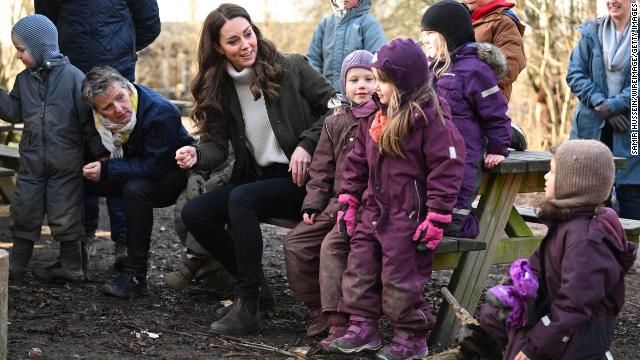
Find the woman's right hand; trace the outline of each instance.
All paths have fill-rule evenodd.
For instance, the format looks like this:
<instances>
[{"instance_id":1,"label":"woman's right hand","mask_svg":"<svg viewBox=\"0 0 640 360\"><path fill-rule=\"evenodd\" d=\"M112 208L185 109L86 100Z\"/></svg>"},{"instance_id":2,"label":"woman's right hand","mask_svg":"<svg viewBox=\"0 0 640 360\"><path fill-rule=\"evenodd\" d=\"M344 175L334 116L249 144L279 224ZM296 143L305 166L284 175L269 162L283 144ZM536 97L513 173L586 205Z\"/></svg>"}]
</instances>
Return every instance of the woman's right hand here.
<instances>
[{"instance_id":1,"label":"woman's right hand","mask_svg":"<svg viewBox=\"0 0 640 360\"><path fill-rule=\"evenodd\" d=\"M196 148L192 146L184 146L179 149L176 152L175 158L179 167L183 169L189 169L195 165L198 161Z\"/></svg>"}]
</instances>

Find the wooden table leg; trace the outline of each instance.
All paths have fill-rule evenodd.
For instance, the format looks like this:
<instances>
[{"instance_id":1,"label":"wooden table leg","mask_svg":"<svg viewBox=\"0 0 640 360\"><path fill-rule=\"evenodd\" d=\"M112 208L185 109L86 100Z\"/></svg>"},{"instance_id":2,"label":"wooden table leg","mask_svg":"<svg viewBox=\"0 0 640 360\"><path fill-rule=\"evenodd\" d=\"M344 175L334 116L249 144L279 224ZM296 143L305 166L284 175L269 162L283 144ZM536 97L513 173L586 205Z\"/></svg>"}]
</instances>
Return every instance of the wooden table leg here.
<instances>
[{"instance_id":1,"label":"wooden table leg","mask_svg":"<svg viewBox=\"0 0 640 360\"><path fill-rule=\"evenodd\" d=\"M473 314L476 308L485 285L485 282L500 241L503 237L505 226L510 216L513 204L525 174L492 174L487 187L487 191L480 200L479 209L482 214L480 220L480 233L477 239L484 239L487 243L487 249L483 251L468 252L463 255L457 267L454 271L448 287L451 292L464 308ZM443 301L438 316L438 322L429 339L429 345L450 345L453 341L459 325L451 308Z\"/></svg>"},{"instance_id":2,"label":"wooden table leg","mask_svg":"<svg viewBox=\"0 0 640 360\"><path fill-rule=\"evenodd\" d=\"M8 312L8 286L9 264L9 254L4 250L0 250L0 359L7 359L7 350Z\"/></svg>"}]
</instances>

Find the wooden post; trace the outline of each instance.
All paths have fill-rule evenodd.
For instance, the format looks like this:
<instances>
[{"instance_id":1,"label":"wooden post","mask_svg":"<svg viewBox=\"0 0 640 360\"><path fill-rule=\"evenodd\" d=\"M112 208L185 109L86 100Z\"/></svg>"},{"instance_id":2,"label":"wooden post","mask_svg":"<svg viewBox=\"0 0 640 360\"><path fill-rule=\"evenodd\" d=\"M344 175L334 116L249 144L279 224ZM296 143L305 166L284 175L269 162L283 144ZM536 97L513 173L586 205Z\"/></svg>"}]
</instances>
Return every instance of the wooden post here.
<instances>
[{"instance_id":1,"label":"wooden post","mask_svg":"<svg viewBox=\"0 0 640 360\"><path fill-rule=\"evenodd\" d=\"M4 250L0 250L0 360L4 360L7 359L7 348L8 316L8 287L9 265L9 254Z\"/></svg>"}]
</instances>

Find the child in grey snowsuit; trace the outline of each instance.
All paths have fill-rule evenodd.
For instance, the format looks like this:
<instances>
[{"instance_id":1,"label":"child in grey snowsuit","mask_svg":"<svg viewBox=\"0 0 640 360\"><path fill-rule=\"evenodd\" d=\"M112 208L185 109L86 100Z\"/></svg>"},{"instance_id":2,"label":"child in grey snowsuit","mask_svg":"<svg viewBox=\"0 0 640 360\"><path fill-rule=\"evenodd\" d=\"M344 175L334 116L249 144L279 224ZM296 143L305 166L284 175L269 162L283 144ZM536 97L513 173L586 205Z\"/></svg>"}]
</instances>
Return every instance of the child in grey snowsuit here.
<instances>
[{"instance_id":1,"label":"child in grey snowsuit","mask_svg":"<svg viewBox=\"0 0 640 360\"><path fill-rule=\"evenodd\" d=\"M88 141L92 155L97 157L108 156L108 152L103 147L93 122L91 110L81 99L81 84L84 77L82 72L69 63L68 58L59 53L57 29L49 19L41 15L32 15L20 19L13 28L11 38L19 58L27 68L18 74L10 94L0 88L0 119L14 123L24 122L24 131L19 145L20 165L17 175L14 197L10 207L11 219L10 228L13 240L13 246L10 256L10 279L15 282L24 280L34 244L40 237L42 222L46 214L53 238L60 242L60 253L59 262L39 273L56 280L78 281L84 278L81 251L81 243L85 235L82 224L83 175L83 141Z\"/></svg>"}]
</instances>

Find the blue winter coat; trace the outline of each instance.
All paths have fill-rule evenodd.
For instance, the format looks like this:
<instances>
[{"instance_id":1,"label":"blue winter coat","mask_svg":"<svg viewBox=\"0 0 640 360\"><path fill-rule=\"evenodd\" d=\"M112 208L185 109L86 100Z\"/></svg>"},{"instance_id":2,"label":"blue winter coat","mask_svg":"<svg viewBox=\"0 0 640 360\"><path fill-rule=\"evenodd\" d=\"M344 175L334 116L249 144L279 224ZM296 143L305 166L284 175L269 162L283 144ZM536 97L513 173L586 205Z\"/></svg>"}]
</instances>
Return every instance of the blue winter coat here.
<instances>
[{"instance_id":1,"label":"blue winter coat","mask_svg":"<svg viewBox=\"0 0 640 360\"><path fill-rule=\"evenodd\" d=\"M71 63L85 73L95 66L102 65L108 65L116 69L125 77L131 81L135 80L135 66L137 58L136 52L141 50L150 44L158 37L161 27L157 2L153 0L34 0L35 12L47 16L57 27L59 35L59 45L62 53L69 57Z\"/></svg>"},{"instance_id":2,"label":"blue winter coat","mask_svg":"<svg viewBox=\"0 0 640 360\"><path fill-rule=\"evenodd\" d=\"M571 55L566 80L573 93L577 96L579 102L576 108L570 138L601 140L601 133L604 126L604 120L598 117L593 109L604 100L608 100L608 106L610 111L624 114L630 120L630 58L625 70L626 74L621 93L609 96L607 87L602 45L598 36L598 28L604 24L605 16L594 20L587 21L578 28L582 36ZM616 172L616 181L617 185L626 184L640 185L640 157L630 155L630 130L624 133L613 131L613 155L627 158L627 168Z\"/></svg>"},{"instance_id":3,"label":"blue winter coat","mask_svg":"<svg viewBox=\"0 0 640 360\"><path fill-rule=\"evenodd\" d=\"M106 165L102 169L101 178L111 181L115 178L126 180L133 178L160 178L171 168L177 166L175 159L175 153L178 148L187 145L194 145L195 141L182 125L180 111L159 94L143 86L135 84L138 94L138 109L136 113L137 122L127 142L123 147L123 158L117 158L109 159Z\"/></svg>"},{"instance_id":4,"label":"blue winter coat","mask_svg":"<svg viewBox=\"0 0 640 360\"><path fill-rule=\"evenodd\" d=\"M340 82L340 75L342 63L345 57L355 50L363 49L375 53L381 46L387 42L384 31L379 23L369 12L371 5L371 0L360 0L357 5L342 16L333 3L334 13L323 18L314 33L307 54L310 64L327 78L337 90L341 89Z\"/></svg>"}]
</instances>

